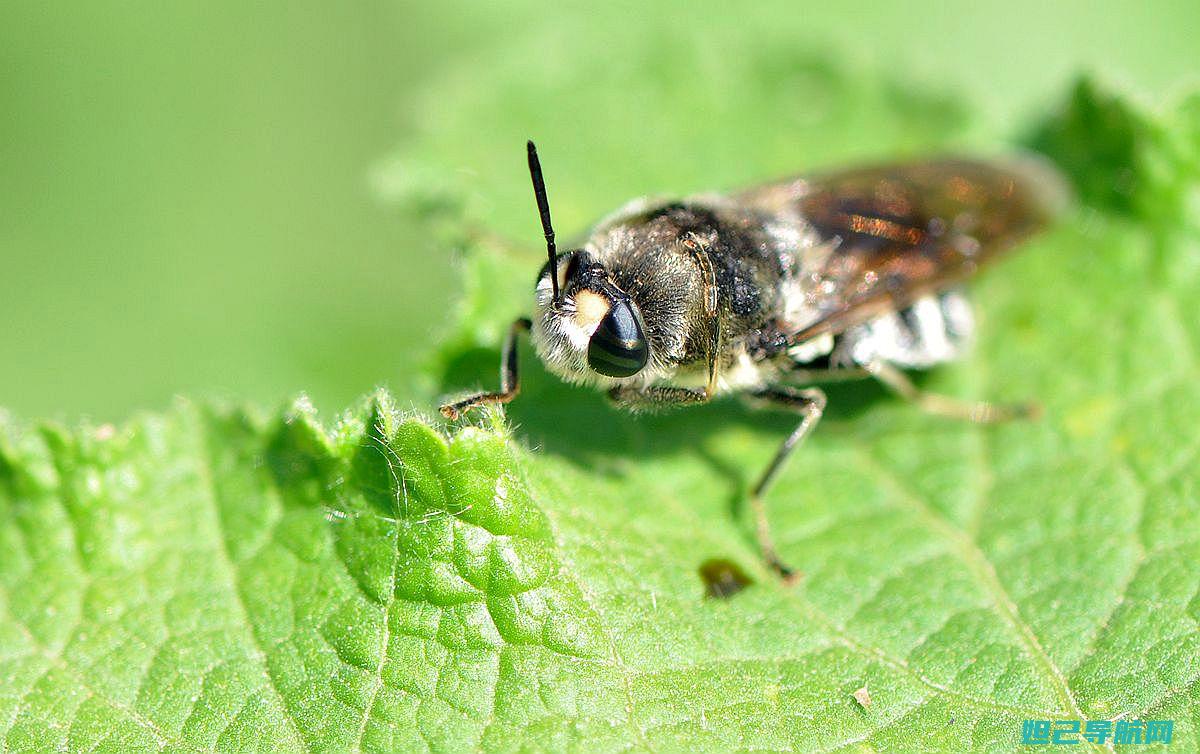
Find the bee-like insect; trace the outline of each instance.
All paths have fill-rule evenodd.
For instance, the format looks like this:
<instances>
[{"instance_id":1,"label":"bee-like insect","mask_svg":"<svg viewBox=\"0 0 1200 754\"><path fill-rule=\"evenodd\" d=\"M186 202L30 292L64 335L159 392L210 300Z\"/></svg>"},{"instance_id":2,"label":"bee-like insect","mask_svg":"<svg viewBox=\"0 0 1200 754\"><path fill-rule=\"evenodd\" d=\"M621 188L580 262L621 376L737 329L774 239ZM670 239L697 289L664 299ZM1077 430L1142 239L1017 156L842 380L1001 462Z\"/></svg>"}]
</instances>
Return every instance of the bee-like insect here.
<instances>
[{"instance_id":1,"label":"bee-like insect","mask_svg":"<svg viewBox=\"0 0 1200 754\"><path fill-rule=\"evenodd\" d=\"M799 387L831 378L870 376L928 411L984 423L1031 414L1032 406L966 402L918 390L903 370L927 368L959 357L973 335L973 317L959 284L980 266L1051 221L1067 201L1065 185L1054 169L1032 156L1002 161L943 159L855 169L775 182L729 195L704 195L679 201L635 200L598 224L580 248L558 254L540 163L533 142L528 142L528 163L549 254L536 282L534 317L514 321L502 353L500 389L443 406L441 412L452 420L474 406L511 401L518 393L517 335L526 330L546 368L565 380L604 389L616 405L634 410L703 403L722 393L739 393L798 413L801 418L749 493L762 557L784 578L793 572L778 559L762 499L781 466L821 417L827 399L818 387Z\"/></svg>"}]
</instances>

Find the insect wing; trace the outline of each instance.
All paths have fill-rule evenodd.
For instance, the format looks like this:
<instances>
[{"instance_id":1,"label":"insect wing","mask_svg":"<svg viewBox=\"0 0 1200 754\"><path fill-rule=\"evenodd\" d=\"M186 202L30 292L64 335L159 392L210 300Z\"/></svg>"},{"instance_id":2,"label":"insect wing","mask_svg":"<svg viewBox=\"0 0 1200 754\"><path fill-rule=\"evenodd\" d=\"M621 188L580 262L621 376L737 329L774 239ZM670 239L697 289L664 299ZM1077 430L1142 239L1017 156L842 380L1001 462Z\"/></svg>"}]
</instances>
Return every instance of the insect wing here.
<instances>
[{"instance_id":1,"label":"insect wing","mask_svg":"<svg viewBox=\"0 0 1200 754\"><path fill-rule=\"evenodd\" d=\"M1031 158L1006 162L950 159L845 171L766 186L743 194L741 200L774 211L798 211L821 240L803 264L806 316L791 339L795 344L826 333L836 334L885 311L903 308L918 298L960 282L981 265L1050 222L1067 202L1064 182L1051 167Z\"/></svg>"}]
</instances>

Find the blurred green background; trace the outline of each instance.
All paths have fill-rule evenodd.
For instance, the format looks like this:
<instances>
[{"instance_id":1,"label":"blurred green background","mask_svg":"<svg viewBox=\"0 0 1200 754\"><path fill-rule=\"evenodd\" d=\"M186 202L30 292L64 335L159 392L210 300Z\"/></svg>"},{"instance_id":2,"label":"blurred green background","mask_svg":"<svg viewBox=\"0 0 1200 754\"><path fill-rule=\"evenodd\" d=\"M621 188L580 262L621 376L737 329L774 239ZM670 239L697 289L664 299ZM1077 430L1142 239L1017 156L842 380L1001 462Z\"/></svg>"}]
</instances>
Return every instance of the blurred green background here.
<instances>
[{"instance_id":1,"label":"blurred green background","mask_svg":"<svg viewBox=\"0 0 1200 754\"><path fill-rule=\"evenodd\" d=\"M671 144L673 134L653 131L654 102L633 94L638 70L622 63L626 50L658 43L699 46L711 67L692 80L681 70L672 99L687 100L699 123L724 105L703 98L703 81L755 44L761 34L775 45L829 56L856 70L878 70L968 104L999 133L1016 134L1081 73L1092 72L1157 102L1193 80L1200 54L1200 2L1176 2L766 3L738 9L722 3L604 4L544 8L541 4L359 2L42 2L6 0L0 11L0 404L28 417L119 419L135 409L162 407L173 394L216 395L273 405L302 390L330 411L381 383L404 391L415 375L414 362L439 338L458 287L454 264L424 226L384 199L396 193L388 156L416 151L444 126L460 134L488 133L488 119L463 123L471 108L455 106L464 91L486 89L500 62L519 58L531 94L517 123L535 137L543 125L555 132L552 188L565 236L636 192L671 189L637 183L637 162L664 153L630 154L618 180L596 187L587 171L591 154L571 153L571 124L595 116L619 129L622 152L645 130L648 144ZM479 178L479 199L505 218L501 231L537 241L536 216L515 209L528 201L520 139L483 139L476 150L443 154L407 179L438 181L440 167L460 183ZM754 175L736 167L740 141L773 128L748 113L745 128L714 129L712 153L680 162L680 192ZM802 169L821 158L798 148L796 161L772 167L775 174ZM569 88L571 112L537 94ZM571 56L611 56L579 65Z\"/></svg>"}]
</instances>

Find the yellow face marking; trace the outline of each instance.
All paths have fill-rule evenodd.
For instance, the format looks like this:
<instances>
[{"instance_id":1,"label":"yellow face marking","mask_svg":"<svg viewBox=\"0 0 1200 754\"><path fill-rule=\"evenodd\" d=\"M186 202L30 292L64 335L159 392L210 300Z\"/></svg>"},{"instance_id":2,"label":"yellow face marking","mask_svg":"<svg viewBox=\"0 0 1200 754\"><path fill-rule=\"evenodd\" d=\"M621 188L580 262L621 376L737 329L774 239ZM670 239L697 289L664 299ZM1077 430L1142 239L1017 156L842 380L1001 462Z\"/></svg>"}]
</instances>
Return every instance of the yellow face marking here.
<instances>
[{"instance_id":1,"label":"yellow face marking","mask_svg":"<svg viewBox=\"0 0 1200 754\"><path fill-rule=\"evenodd\" d=\"M589 333L593 332L610 310L610 304L606 298L592 291L584 290L575 295L575 304L576 312L574 317L576 326Z\"/></svg>"}]
</instances>

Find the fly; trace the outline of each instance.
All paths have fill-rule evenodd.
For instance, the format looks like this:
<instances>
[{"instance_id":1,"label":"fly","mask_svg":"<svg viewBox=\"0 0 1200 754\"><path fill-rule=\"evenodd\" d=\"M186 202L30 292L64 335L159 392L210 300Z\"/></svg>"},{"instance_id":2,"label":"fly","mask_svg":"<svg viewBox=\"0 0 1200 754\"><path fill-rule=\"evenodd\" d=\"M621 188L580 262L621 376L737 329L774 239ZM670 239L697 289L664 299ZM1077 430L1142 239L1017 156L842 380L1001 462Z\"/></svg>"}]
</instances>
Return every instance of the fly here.
<instances>
[{"instance_id":1,"label":"fly","mask_svg":"<svg viewBox=\"0 0 1200 754\"><path fill-rule=\"evenodd\" d=\"M799 415L799 420L749 492L763 560L785 580L795 573L778 558L763 499L785 461L818 423L827 401L817 382L850 377L871 377L928 412L985 423L1031 415L1033 405L965 401L920 390L905 374L959 358L974 335L973 315L960 285L983 265L1050 223L1067 201L1066 185L1052 167L1030 156L1006 160L940 159L852 169L774 182L727 195L705 195L677 201L635 200L598 224L580 247L558 253L541 166L534 143L527 143L528 163L549 257L536 279L534 316L514 321L503 349L499 391L477 394L440 408L445 417L455 419L476 406L510 402L518 393L517 337L526 331L546 369L567 381L604 390L616 406L636 411L704 403L732 392Z\"/></svg>"}]
</instances>

